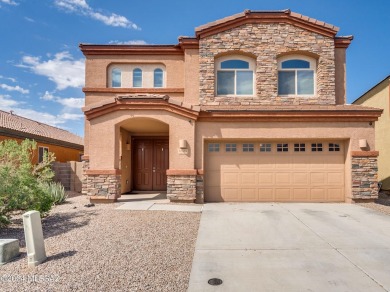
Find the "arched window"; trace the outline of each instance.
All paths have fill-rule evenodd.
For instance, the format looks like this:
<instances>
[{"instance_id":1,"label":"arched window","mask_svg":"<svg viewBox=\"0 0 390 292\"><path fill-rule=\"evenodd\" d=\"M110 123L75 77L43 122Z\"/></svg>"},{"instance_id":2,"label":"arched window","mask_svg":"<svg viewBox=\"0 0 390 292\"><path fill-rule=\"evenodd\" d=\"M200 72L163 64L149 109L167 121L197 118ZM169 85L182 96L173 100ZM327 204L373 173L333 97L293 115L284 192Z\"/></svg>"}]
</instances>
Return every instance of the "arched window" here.
<instances>
[{"instance_id":1,"label":"arched window","mask_svg":"<svg viewBox=\"0 0 390 292\"><path fill-rule=\"evenodd\" d=\"M139 68L137 68L133 70L133 87L142 87L142 70Z\"/></svg>"},{"instance_id":2,"label":"arched window","mask_svg":"<svg viewBox=\"0 0 390 292\"><path fill-rule=\"evenodd\" d=\"M154 70L154 87L163 87L163 70L159 68L158 68Z\"/></svg>"},{"instance_id":3,"label":"arched window","mask_svg":"<svg viewBox=\"0 0 390 292\"><path fill-rule=\"evenodd\" d=\"M311 58L300 56L288 56L280 59L278 63L278 95L314 95L315 89L315 60Z\"/></svg>"},{"instance_id":4,"label":"arched window","mask_svg":"<svg viewBox=\"0 0 390 292\"><path fill-rule=\"evenodd\" d=\"M216 95L254 95L254 77L255 61L249 57L241 56L228 56L219 58L216 62Z\"/></svg>"},{"instance_id":5,"label":"arched window","mask_svg":"<svg viewBox=\"0 0 390 292\"><path fill-rule=\"evenodd\" d=\"M111 72L111 86L114 87L121 87L121 70L118 68L113 68Z\"/></svg>"}]
</instances>

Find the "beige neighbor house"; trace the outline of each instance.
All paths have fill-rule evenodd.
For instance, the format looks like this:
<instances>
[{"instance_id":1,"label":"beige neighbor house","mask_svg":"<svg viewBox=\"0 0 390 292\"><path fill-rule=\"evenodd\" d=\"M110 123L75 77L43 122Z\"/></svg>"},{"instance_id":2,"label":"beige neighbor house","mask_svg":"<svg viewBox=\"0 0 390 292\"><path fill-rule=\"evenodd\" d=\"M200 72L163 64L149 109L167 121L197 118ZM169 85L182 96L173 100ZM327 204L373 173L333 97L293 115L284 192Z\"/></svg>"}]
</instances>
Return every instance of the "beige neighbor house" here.
<instances>
[{"instance_id":1,"label":"beige neighbor house","mask_svg":"<svg viewBox=\"0 0 390 292\"><path fill-rule=\"evenodd\" d=\"M167 191L167 197L173 201L195 202L244 201L348 202L377 198L377 156L374 123L382 113L380 109L345 104L346 50L353 37L336 36L338 27L289 11L248 11L243 12L196 28L194 37L179 37L179 43L174 45L101 45L81 44L80 48L86 57L85 116L85 141L86 179L83 190L94 201L111 202L128 191Z\"/></svg>"},{"instance_id":2,"label":"beige neighbor house","mask_svg":"<svg viewBox=\"0 0 390 292\"><path fill-rule=\"evenodd\" d=\"M381 155L378 158L378 178L382 185L382 189L386 190L390 190L390 75L389 75L353 102L353 104L380 108L384 110L383 114L376 123L375 132L375 144Z\"/></svg>"}]
</instances>

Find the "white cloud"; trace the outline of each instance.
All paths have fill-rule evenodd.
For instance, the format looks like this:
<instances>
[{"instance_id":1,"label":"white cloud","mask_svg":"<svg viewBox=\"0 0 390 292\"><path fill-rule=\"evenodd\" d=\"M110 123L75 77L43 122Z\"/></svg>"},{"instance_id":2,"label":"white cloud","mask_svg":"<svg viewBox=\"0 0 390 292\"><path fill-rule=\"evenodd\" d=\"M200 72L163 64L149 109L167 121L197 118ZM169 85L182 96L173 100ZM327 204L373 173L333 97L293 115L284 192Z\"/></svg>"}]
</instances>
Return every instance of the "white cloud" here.
<instances>
[{"instance_id":1,"label":"white cloud","mask_svg":"<svg viewBox=\"0 0 390 292\"><path fill-rule=\"evenodd\" d=\"M110 43L109 44L127 45L146 45L147 43L146 41L142 40L135 40L123 41L113 40L108 42Z\"/></svg>"},{"instance_id":2,"label":"white cloud","mask_svg":"<svg viewBox=\"0 0 390 292\"><path fill-rule=\"evenodd\" d=\"M53 58L48 60L44 61L39 57L29 56L23 56L21 64L17 65L18 67L29 68L36 74L48 77L49 80L53 81L56 85L58 90L63 90L69 87L78 88L84 86L84 76L85 72L84 59L75 60L69 52L66 51L55 54Z\"/></svg>"},{"instance_id":3,"label":"white cloud","mask_svg":"<svg viewBox=\"0 0 390 292\"><path fill-rule=\"evenodd\" d=\"M16 78L6 77L2 75L0 75L0 79L4 79L9 80L15 83L16 81L16 79L14 79Z\"/></svg>"},{"instance_id":4,"label":"white cloud","mask_svg":"<svg viewBox=\"0 0 390 292\"><path fill-rule=\"evenodd\" d=\"M68 98L63 98L56 96L55 96L51 93L47 91L46 91L44 95L40 98L43 100L52 101L54 101L62 105L67 108L72 109L81 109L84 105L84 98L76 98L72 97Z\"/></svg>"},{"instance_id":5,"label":"white cloud","mask_svg":"<svg viewBox=\"0 0 390 292\"><path fill-rule=\"evenodd\" d=\"M33 19L28 17L24 17L24 18L26 21L34 23L36 21Z\"/></svg>"},{"instance_id":6,"label":"white cloud","mask_svg":"<svg viewBox=\"0 0 390 292\"><path fill-rule=\"evenodd\" d=\"M46 112L37 111L33 109L30 109L23 107L24 102L20 102L12 99L7 95L0 95L0 109L4 111L13 111L17 115L34 120L37 120L39 117L39 122L47 124L54 126L58 126L70 121L82 120L84 116L83 114L69 113L63 113L56 115Z\"/></svg>"},{"instance_id":7,"label":"white cloud","mask_svg":"<svg viewBox=\"0 0 390 292\"><path fill-rule=\"evenodd\" d=\"M137 25L129 20L124 16L113 13L104 14L96 10L89 6L86 0L54 0L54 4L58 7L68 12L77 13L91 18L99 21L109 26L118 27L129 28L137 30L141 29Z\"/></svg>"},{"instance_id":8,"label":"white cloud","mask_svg":"<svg viewBox=\"0 0 390 292\"><path fill-rule=\"evenodd\" d=\"M10 86L6 84L0 84L0 88L1 88L8 91L15 91L19 92L23 94L28 94L29 92L29 90L27 89L25 89L17 85L18 86Z\"/></svg>"},{"instance_id":9,"label":"white cloud","mask_svg":"<svg viewBox=\"0 0 390 292\"><path fill-rule=\"evenodd\" d=\"M2 3L10 5L18 5L20 4L12 0L0 0L0 3Z\"/></svg>"}]
</instances>

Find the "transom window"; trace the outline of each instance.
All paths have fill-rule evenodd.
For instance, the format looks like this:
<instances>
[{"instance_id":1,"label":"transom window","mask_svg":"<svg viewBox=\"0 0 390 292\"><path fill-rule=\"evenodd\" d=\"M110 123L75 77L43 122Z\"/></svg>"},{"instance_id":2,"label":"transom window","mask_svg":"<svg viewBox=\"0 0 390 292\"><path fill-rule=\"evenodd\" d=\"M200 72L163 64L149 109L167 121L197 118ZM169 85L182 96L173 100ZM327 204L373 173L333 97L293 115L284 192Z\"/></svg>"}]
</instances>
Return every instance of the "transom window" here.
<instances>
[{"instance_id":1,"label":"transom window","mask_svg":"<svg viewBox=\"0 0 390 292\"><path fill-rule=\"evenodd\" d=\"M158 68L154 70L154 87L158 88L159 87L163 87L163 70L159 68Z\"/></svg>"},{"instance_id":2,"label":"transom window","mask_svg":"<svg viewBox=\"0 0 390 292\"><path fill-rule=\"evenodd\" d=\"M278 143L277 146L277 152L288 152L288 143Z\"/></svg>"},{"instance_id":3,"label":"transom window","mask_svg":"<svg viewBox=\"0 0 390 292\"><path fill-rule=\"evenodd\" d=\"M305 152L305 143L295 143L294 146L294 152Z\"/></svg>"},{"instance_id":4,"label":"transom window","mask_svg":"<svg viewBox=\"0 0 390 292\"><path fill-rule=\"evenodd\" d=\"M121 87L121 70L118 68L113 68L111 74L112 87Z\"/></svg>"},{"instance_id":5,"label":"transom window","mask_svg":"<svg viewBox=\"0 0 390 292\"><path fill-rule=\"evenodd\" d=\"M133 87L142 87L142 70L139 68L135 68L133 71Z\"/></svg>"},{"instance_id":6,"label":"transom window","mask_svg":"<svg viewBox=\"0 0 390 292\"><path fill-rule=\"evenodd\" d=\"M300 56L288 56L280 59L278 63L278 95L314 95L315 81L315 60L311 58Z\"/></svg>"},{"instance_id":7,"label":"transom window","mask_svg":"<svg viewBox=\"0 0 390 292\"><path fill-rule=\"evenodd\" d=\"M322 152L323 150L323 144L321 143L312 143L311 146L312 151L315 152Z\"/></svg>"},{"instance_id":8,"label":"transom window","mask_svg":"<svg viewBox=\"0 0 390 292\"><path fill-rule=\"evenodd\" d=\"M228 143L225 145L226 149L225 147L226 152L237 152L237 144L235 143Z\"/></svg>"},{"instance_id":9,"label":"transom window","mask_svg":"<svg viewBox=\"0 0 390 292\"><path fill-rule=\"evenodd\" d=\"M254 95L254 73L255 63L253 59L243 56L231 56L227 57L220 57L216 63L216 95Z\"/></svg>"},{"instance_id":10,"label":"transom window","mask_svg":"<svg viewBox=\"0 0 390 292\"><path fill-rule=\"evenodd\" d=\"M271 143L261 143L260 146L260 152L271 152Z\"/></svg>"},{"instance_id":11,"label":"transom window","mask_svg":"<svg viewBox=\"0 0 390 292\"><path fill-rule=\"evenodd\" d=\"M252 143L244 143L243 146L243 152L254 152L254 144Z\"/></svg>"},{"instance_id":12,"label":"transom window","mask_svg":"<svg viewBox=\"0 0 390 292\"><path fill-rule=\"evenodd\" d=\"M329 143L329 151L332 152L339 152L340 150L340 144L336 143Z\"/></svg>"},{"instance_id":13,"label":"transom window","mask_svg":"<svg viewBox=\"0 0 390 292\"><path fill-rule=\"evenodd\" d=\"M211 152L219 152L220 150L220 144L218 143L209 143L208 146L208 151Z\"/></svg>"}]
</instances>

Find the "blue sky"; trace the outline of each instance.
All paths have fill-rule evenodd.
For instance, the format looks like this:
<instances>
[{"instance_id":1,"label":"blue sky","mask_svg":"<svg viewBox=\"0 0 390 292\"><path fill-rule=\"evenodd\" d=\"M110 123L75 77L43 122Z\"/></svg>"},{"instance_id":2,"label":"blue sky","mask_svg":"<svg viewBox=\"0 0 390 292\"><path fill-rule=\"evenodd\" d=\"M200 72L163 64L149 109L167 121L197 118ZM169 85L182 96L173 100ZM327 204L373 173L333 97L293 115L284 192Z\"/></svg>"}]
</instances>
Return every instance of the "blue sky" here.
<instances>
[{"instance_id":1,"label":"blue sky","mask_svg":"<svg viewBox=\"0 0 390 292\"><path fill-rule=\"evenodd\" d=\"M248 9L255 10L279 10L288 8L295 12L341 27L338 35L354 35L355 39L347 51L347 98L350 103L390 73L390 60L389 56L390 40L390 19L388 15L390 1L386 0L326 0L243 0L237 1L221 0L174 1L84 0L0 0L0 110L13 110L16 114L66 129L79 135L83 135L83 115L80 109L83 103L84 59L78 47L78 43L176 44L179 35L193 36L195 27Z\"/></svg>"}]
</instances>

